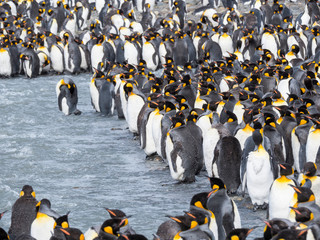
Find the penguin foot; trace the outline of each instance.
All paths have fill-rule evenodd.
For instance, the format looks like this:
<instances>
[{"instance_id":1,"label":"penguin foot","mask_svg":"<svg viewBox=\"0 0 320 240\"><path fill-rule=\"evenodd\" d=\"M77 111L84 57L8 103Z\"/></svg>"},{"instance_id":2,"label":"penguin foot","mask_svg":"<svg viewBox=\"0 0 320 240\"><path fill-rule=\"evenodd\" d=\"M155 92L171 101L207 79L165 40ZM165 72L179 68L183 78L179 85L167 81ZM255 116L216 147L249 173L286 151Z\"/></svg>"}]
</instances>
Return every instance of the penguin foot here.
<instances>
[{"instance_id":1,"label":"penguin foot","mask_svg":"<svg viewBox=\"0 0 320 240\"><path fill-rule=\"evenodd\" d=\"M258 209L259 207L256 202L253 207L253 211L256 212Z\"/></svg>"},{"instance_id":2,"label":"penguin foot","mask_svg":"<svg viewBox=\"0 0 320 240\"><path fill-rule=\"evenodd\" d=\"M74 112L74 115L81 115L82 112L80 110L76 109Z\"/></svg>"},{"instance_id":3,"label":"penguin foot","mask_svg":"<svg viewBox=\"0 0 320 240\"><path fill-rule=\"evenodd\" d=\"M268 208L268 203L263 203L265 204L261 205L261 209L263 210L267 210Z\"/></svg>"}]
</instances>

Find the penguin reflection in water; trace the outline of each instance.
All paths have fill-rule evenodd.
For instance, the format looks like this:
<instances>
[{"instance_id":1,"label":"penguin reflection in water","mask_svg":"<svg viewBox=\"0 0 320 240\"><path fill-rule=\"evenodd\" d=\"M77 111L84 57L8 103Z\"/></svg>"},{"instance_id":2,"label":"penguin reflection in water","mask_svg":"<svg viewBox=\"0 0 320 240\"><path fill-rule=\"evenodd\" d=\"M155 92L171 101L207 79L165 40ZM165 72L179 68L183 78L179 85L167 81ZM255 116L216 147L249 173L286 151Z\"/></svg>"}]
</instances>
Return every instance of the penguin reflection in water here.
<instances>
[{"instance_id":1,"label":"penguin reflection in water","mask_svg":"<svg viewBox=\"0 0 320 240\"><path fill-rule=\"evenodd\" d=\"M61 111L66 115L74 114L76 115L80 115L81 113L82 112L77 109L78 98L77 93L77 88L73 80L69 79L62 79L57 83L56 88L56 94L57 94L59 110Z\"/></svg>"}]
</instances>

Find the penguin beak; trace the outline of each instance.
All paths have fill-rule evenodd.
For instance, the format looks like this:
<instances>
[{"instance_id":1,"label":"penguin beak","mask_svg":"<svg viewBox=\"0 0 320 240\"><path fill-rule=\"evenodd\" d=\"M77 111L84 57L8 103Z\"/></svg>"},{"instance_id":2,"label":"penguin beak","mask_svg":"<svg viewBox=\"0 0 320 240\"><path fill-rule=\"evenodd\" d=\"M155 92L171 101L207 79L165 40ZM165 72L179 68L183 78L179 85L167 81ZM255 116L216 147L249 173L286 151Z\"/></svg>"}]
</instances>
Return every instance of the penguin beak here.
<instances>
[{"instance_id":1,"label":"penguin beak","mask_svg":"<svg viewBox=\"0 0 320 240\"><path fill-rule=\"evenodd\" d=\"M70 236L70 233L64 229L63 228L59 228L60 230L61 231L65 234L69 236Z\"/></svg>"},{"instance_id":2,"label":"penguin beak","mask_svg":"<svg viewBox=\"0 0 320 240\"><path fill-rule=\"evenodd\" d=\"M269 228L273 228L272 227L268 221L263 221Z\"/></svg>"},{"instance_id":3,"label":"penguin beak","mask_svg":"<svg viewBox=\"0 0 320 240\"><path fill-rule=\"evenodd\" d=\"M286 167L284 165L280 164L279 164L282 169L286 169Z\"/></svg>"},{"instance_id":4,"label":"penguin beak","mask_svg":"<svg viewBox=\"0 0 320 240\"><path fill-rule=\"evenodd\" d=\"M300 215L301 215L301 212L296 209L297 208L291 207L290 207L293 211Z\"/></svg>"},{"instance_id":5,"label":"penguin beak","mask_svg":"<svg viewBox=\"0 0 320 240\"><path fill-rule=\"evenodd\" d=\"M288 185L291 186L296 192L301 194L301 191L295 186L291 184Z\"/></svg>"}]
</instances>

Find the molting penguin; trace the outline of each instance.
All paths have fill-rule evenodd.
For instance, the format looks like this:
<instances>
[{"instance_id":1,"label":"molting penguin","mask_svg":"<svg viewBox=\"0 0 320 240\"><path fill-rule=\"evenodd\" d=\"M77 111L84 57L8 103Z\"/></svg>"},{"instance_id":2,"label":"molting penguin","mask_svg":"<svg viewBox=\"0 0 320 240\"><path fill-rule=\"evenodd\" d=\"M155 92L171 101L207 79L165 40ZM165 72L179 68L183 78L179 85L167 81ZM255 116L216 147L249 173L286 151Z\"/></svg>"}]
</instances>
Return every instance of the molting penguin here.
<instances>
[{"instance_id":1,"label":"molting penguin","mask_svg":"<svg viewBox=\"0 0 320 240\"><path fill-rule=\"evenodd\" d=\"M37 200L35 198L35 194L32 187L30 185L26 185L22 188L19 199L18 198L12 207L11 221L11 225L8 232L8 233L11 237L13 239L18 236L24 234L30 234L31 225L34 220L36 217L37 212L36 211Z\"/></svg>"},{"instance_id":2,"label":"molting penguin","mask_svg":"<svg viewBox=\"0 0 320 240\"><path fill-rule=\"evenodd\" d=\"M77 108L78 99L77 92L77 88L75 84L72 79L62 79L57 83L56 88L56 94L57 94L59 110L63 112L65 115L69 115L74 113L76 115L80 115L81 113Z\"/></svg>"},{"instance_id":3,"label":"molting penguin","mask_svg":"<svg viewBox=\"0 0 320 240\"><path fill-rule=\"evenodd\" d=\"M272 158L273 154L271 148L270 142L268 138L262 136L258 128L253 132L252 137L247 139L243 152L242 157L242 164L245 164L246 166L241 175L243 176L242 183L242 189L244 190L247 185L248 192L252 202L254 205L254 211L256 211L260 206L262 209L266 209L268 205L268 199L271 186L277 173L277 166L275 166Z\"/></svg>"}]
</instances>

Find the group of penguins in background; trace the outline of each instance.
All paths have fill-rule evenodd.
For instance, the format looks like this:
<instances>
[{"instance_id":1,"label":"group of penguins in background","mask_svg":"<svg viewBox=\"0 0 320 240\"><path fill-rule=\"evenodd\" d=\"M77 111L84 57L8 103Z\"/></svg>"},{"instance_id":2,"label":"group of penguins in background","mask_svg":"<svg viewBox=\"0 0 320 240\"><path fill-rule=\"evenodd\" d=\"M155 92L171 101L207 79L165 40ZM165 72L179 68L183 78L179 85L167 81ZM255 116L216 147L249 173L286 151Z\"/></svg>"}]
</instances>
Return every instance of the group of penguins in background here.
<instances>
[{"instance_id":1,"label":"group of penguins in background","mask_svg":"<svg viewBox=\"0 0 320 240\"><path fill-rule=\"evenodd\" d=\"M318 45L320 30L320 10L317 0L306 0L301 13L296 18L286 5L275 0L271 3L265 0L243 1L252 5L249 12L240 14L237 0L223 0L224 12L217 12L220 0L202 1L203 6L195 10L194 15L199 15L200 21L187 19L186 3L182 0L169 1L170 14L156 17L153 11L156 3L152 0L120 1L97 1L93 4L85 0L69 3L30 0L24 1L2 1L0 8L0 76L5 77L15 76L22 73L31 78L48 72L76 74L87 71L93 72L90 84L91 99L94 110L104 115L113 115L115 109L119 117L126 120L130 131L139 138L141 147L148 157L159 156L168 164L172 178L182 182L193 182L197 174L205 167L211 183L212 192L197 194L192 198L190 211L182 216L172 217L162 231L160 227L156 239L245 239L250 229L239 230L241 226L237 207L227 194L248 193L254 209L269 209L263 239L320 239L320 208L317 203L320 198L320 186L318 164L320 160L320 105L319 90L320 52ZM51 205L45 200L39 202L32 219L26 225L26 233L37 239L55 239L55 233L63 235L57 239L84 239L83 235L76 231L76 237L63 221L59 227L58 217L50 211L52 224L57 227L46 232L46 238L32 231L35 216L46 217ZM66 115L82 113L76 108L78 100L76 82L69 78L59 80L56 87L59 109ZM141 236L117 234L127 222L127 218L116 213L115 217L95 231L99 239L146 239ZM32 199L32 189L27 188L20 199ZM92 13L99 16L87 25ZM141 18L138 22L134 8L140 13ZM162 237L163 232L169 233L170 237Z\"/></svg>"}]
</instances>

